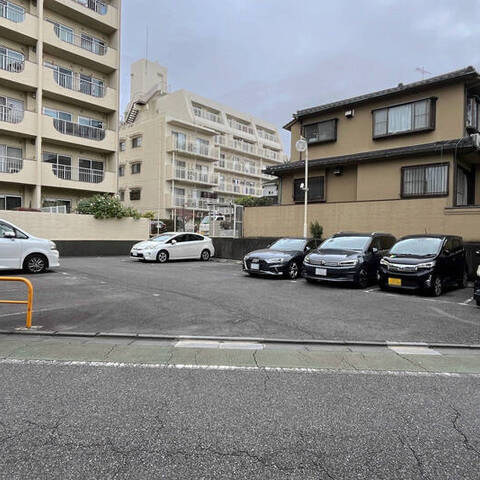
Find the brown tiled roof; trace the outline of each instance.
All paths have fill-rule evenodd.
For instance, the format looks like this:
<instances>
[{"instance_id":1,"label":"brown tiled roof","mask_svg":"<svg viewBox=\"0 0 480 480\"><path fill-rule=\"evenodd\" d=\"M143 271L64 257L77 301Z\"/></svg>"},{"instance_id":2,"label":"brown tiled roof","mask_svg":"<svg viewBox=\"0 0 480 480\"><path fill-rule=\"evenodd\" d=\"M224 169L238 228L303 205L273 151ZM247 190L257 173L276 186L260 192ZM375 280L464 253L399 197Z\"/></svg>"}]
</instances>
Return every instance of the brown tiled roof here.
<instances>
[{"instance_id":1,"label":"brown tiled roof","mask_svg":"<svg viewBox=\"0 0 480 480\"><path fill-rule=\"evenodd\" d=\"M309 160L309 168L315 167L336 166L361 163L367 161L384 160L394 158L401 158L416 155L429 155L441 153L446 153L454 151L463 152L474 151L475 149L472 138L469 136L462 138L436 142L382 150L375 150L347 155L314 159ZM264 170L264 173L271 175L281 176L292 171L304 169L305 165L305 161L298 161L269 167Z\"/></svg>"},{"instance_id":2,"label":"brown tiled roof","mask_svg":"<svg viewBox=\"0 0 480 480\"><path fill-rule=\"evenodd\" d=\"M411 83L405 85L401 83L396 87L378 91L325 104L300 110L293 114L293 119L283 127L289 129L295 122L299 118L319 113L323 113L334 110L340 107L353 107L357 105L374 99L378 99L395 95L423 89L429 87L473 79L479 79L480 77L476 70L471 65L465 68L420 81Z\"/></svg>"}]
</instances>

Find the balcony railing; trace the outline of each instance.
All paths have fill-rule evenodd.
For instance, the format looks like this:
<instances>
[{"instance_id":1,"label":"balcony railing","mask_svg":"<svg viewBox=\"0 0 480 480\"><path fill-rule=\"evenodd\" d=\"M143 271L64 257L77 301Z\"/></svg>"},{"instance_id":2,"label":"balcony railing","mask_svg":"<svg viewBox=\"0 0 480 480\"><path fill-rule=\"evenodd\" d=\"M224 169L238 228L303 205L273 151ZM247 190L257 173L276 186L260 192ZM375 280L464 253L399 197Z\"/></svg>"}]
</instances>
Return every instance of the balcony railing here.
<instances>
[{"instance_id":1,"label":"balcony railing","mask_svg":"<svg viewBox=\"0 0 480 480\"><path fill-rule=\"evenodd\" d=\"M63 134L70 135L91 140L101 141L105 139L105 129L100 128L76 123L60 119L54 118L53 121L55 129L59 132Z\"/></svg>"},{"instance_id":2,"label":"balcony railing","mask_svg":"<svg viewBox=\"0 0 480 480\"><path fill-rule=\"evenodd\" d=\"M195 116L206 119L213 122L219 123L223 123L223 122L220 115L197 107L193 107L193 111Z\"/></svg>"},{"instance_id":3,"label":"balcony railing","mask_svg":"<svg viewBox=\"0 0 480 480\"><path fill-rule=\"evenodd\" d=\"M259 129L257 129L259 137L266 140L276 143L279 143L278 139L276 136L276 135L270 133Z\"/></svg>"},{"instance_id":4,"label":"balcony railing","mask_svg":"<svg viewBox=\"0 0 480 480\"><path fill-rule=\"evenodd\" d=\"M0 4L0 17L6 18L16 23L20 23L24 21L25 17L25 11L22 7L10 5Z\"/></svg>"},{"instance_id":5,"label":"balcony railing","mask_svg":"<svg viewBox=\"0 0 480 480\"><path fill-rule=\"evenodd\" d=\"M106 3L99 0L71 0L90 9L101 15L105 15L107 13L107 9L108 7Z\"/></svg>"},{"instance_id":6,"label":"balcony railing","mask_svg":"<svg viewBox=\"0 0 480 480\"><path fill-rule=\"evenodd\" d=\"M244 152L256 154L256 149L255 145L245 142L233 139L228 142L228 145L232 148L243 151Z\"/></svg>"},{"instance_id":7,"label":"balcony railing","mask_svg":"<svg viewBox=\"0 0 480 480\"><path fill-rule=\"evenodd\" d=\"M219 154L217 150L206 145L201 144L194 142L182 142L174 141L174 145L175 149L179 151L191 153L203 156L210 157L218 158Z\"/></svg>"},{"instance_id":8,"label":"balcony railing","mask_svg":"<svg viewBox=\"0 0 480 480\"><path fill-rule=\"evenodd\" d=\"M216 163L216 167L225 169L252 175L259 175L261 171L254 166L248 166L244 164L230 160L220 160Z\"/></svg>"},{"instance_id":9,"label":"balcony railing","mask_svg":"<svg viewBox=\"0 0 480 480\"><path fill-rule=\"evenodd\" d=\"M214 138L215 143L221 145L226 145L227 143L227 138L223 135L216 135Z\"/></svg>"},{"instance_id":10,"label":"balcony railing","mask_svg":"<svg viewBox=\"0 0 480 480\"><path fill-rule=\"evenodd\" d=\"M217 188L217 190L224 192L234 193L246 195L262 196L261 189L254 187L243 185L220 183Z\"/></svg>"},{"instance_id":11,"label":"balcony railing","mask_svg":"<svg viewBox=\"0 0 480 480\"><path fill-rule=\"evenodd\" d=\"M0 54L0 69L10 72L19 73L23 71L25 62L16 58L4 54Z\"/></svg>"},{"instance_id":12,"label":"balcony railing","mask_svg":"<svg viewBox=\"0 0 480 480\"><path fill-rule=\"evenodd\" d=\"M24 110L15 108L8 106L0 105L0 121L16 124L22 121L24 117Z\"/></svg>"},{"instance_id":13,"label":"balcony railing","mask_svg":"<svg viewBox=\"0 0 480 480\"><path fill-rule=\"evenodd\" d=\"M183 167L174 167L174 178L178 180L186 180L195 182L204 183L214 184L218 183L218 176L207 173L203 173L197 170L181 168Z\"/></svg>"},{"instance_id":14,"label":"balcony railing","mask_svg":"<svg viewBox=\"0 0 480 480\"><path fill-rule=\"evenodd\" d=\"M190 197L180 196L176 195L174 199L174 207L178 208L201 209L208 210L210 205L217 202L217 199L202 199Z\"/></svg>"},{"instance_id":15,"label":"balcony railing","mask_svg":"<svg viewBox=\"0 0 480 480\"><path fill-rule=\"evenodd\" d=\"M54 30L57 37L61 40L89 51L95 54L100 55L105 55L107 50L107 46L102 42L96 39L82 35L79 35L69 30L67 30L60 25L54 24Z\"/></svg>"},{"instance_id":16,"label":"balcony railing","mask_svg":"<svg viewBox=\"0 0 480 480\"><path fill-rule=\"evenodd\" d=\"M54 79L56 83L62 87L75 91L96 97L101 98L105 96L105 88L103 85L99 85L91 81L85 80L80 77L72 75L65 74L52 69L54 75Z\"/></svg>"},{"instance_id":17,"label":"balcony railing","mask_svg":"<svg viewBox=\"0 0 480 480\"><path fill-rule=\"evenodd\" d=\"M280 158L280 152L272 151L274 150L264 149L260 149L260 155L265 158L273 160L279 160Z\"/></svg>"},{"instance_id":18,"label":"balcony railing","mask_svg":"<svg viewBox=\"0 0 480 480\"><path fill-rule=\"evenodd\" d=\"M102 170L93 169L78 167L74 167L66 165L52 164L52 170L55 176L61 179L89 183L101 183L104 179L104 171Z\"/></svg>"},{"instance_id":19,"label":"balcony railing","mask_svg":"<svg viewBox=\"0 0 480 480\"><path fill-rule=\"evenodd\" d=\"M15 157L0 156L0 173L17 173L21 171L23 167L23 159Z\"/></svg>"},{"instance_id":20,"label":"balcony railing","mask_svg":"<svg viewBox=\"0 0 480 480\"><path fill-rule=\"evenodd\" d=\"M254 129L251 127L235 120L231 119L230 118L229 123L230 127L234 129L238 130L251 135L254 135Z\"/></svg>"}]
</instances>

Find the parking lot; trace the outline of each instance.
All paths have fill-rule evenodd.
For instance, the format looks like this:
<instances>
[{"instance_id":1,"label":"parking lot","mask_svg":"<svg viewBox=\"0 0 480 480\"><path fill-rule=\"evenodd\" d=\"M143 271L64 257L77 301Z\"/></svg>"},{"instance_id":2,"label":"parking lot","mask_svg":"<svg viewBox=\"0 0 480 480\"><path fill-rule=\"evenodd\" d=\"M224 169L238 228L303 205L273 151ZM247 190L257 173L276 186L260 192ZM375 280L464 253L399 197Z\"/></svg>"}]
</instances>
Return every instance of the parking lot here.
<instances>
[{"instance_id":1,"label":"parking lot","mask_svg":"<svg viewBox=\"0 0 480 480\"><path fill-rule=\"evenodd\" d=\"M213 336L307 339L347 341L399 341L479 344L480 340L480 310L472 301L472 289L453 290L438 298L430 298L402 292L394 293L381 292L375 285L362 290L339 285L307 284L302 278L295 281L250 277L242 272L239 262L217 260L208 262L186 261L163 264L143 263L124 257L62 258L62 266L55 271L36 276L26 276L33 281L35 292L33 324L47 330L86 332L110 332ZM24 326L24 306L2 305L0 312L0 330ZM23 297L23 285L4 283L0 285L1 299ZM7 272L13 276L19 272Z\"/></svg>"}]
</instances>

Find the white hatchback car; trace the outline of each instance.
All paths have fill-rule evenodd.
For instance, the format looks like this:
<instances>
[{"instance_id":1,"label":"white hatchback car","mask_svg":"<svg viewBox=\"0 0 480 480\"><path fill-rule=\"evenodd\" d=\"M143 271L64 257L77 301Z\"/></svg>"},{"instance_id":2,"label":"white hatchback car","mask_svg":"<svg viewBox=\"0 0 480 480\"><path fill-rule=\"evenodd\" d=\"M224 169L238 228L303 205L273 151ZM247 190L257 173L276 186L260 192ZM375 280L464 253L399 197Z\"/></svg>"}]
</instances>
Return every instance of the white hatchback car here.
<instances>
[{"instance_id":1,"label":"white hatchback car","mask_svg":"<svg viewBox=\"0 0 480 480\"><path fill-rule=\"evenodd\" d=\"M51 268L59 266L59 252L57 251L55 243L49 240L35 237L22 230L18 227L4 220L0 219L0 270L6 270L23 269L30 273L42 273Z\"/></svg>"},{"instance_id":2,"label":"white hatchback car","mask_svg":"<svg viewBox=\"0 0 480 480\"><path fill-rule=\"evenodd\" d=\"M130 257L151 261L156 261L161 263L165 263L169 260L192 259L199 259L207 261L214 256L215 250L211 239L202 235L194 233L184 233L166 232L149 240L137 243L131 248Z\"/></svg>"}]
</instances>

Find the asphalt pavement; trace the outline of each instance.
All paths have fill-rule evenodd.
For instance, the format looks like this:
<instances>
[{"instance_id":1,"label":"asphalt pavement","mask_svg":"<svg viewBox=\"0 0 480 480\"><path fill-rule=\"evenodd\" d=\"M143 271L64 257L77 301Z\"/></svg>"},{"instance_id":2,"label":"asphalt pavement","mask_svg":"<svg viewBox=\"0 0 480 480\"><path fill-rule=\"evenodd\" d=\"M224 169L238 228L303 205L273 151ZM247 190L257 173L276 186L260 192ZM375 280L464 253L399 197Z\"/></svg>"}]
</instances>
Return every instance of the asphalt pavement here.
<instances>
[{"instance_id":1,"label":"asphalt pavement","mask_svg":"<svg viewBox=\"0 0 480 480\"><path fill-rule=\"evenodd\" d=\"M34 325L44 330L71 332L114 332L177 335L333 340L340 341L384 341L471 344L480 344L480 310L472 301L472 289L452 290L437 299L408 293L383 293L375 285L363 290L338 285L311 285L300 279L295 281L249 277L241 271L241 265L234 262L211 261L206 263L197 261L173 262L165 264L143 263L123 257L62 258L60 269L43 275L29 276L35 286ZM3 305L0 314L0 329L15 329L24 325L24 307ZM22 286L3 283L0 287L1 298L17 298L22 296Z\"/></svg>"}]
</instances>

